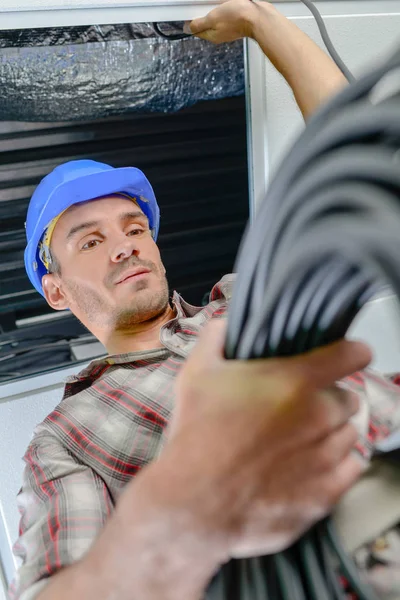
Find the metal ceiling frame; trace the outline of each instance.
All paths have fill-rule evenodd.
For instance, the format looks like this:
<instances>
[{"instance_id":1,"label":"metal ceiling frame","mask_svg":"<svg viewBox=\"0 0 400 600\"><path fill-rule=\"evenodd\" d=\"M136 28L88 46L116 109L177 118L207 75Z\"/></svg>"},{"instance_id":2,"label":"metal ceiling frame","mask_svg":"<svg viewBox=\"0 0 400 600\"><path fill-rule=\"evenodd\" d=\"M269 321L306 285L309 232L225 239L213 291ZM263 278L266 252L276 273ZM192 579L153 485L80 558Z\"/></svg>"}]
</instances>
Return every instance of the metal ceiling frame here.
<instances>
[{"instance_id":1,"label":"metal ceiling frame","mask_svg":"<svg viewBox=\"0 0 400 600\"><path fill-rule=\"evenodd\" d=\"M51 27L84 26L94 24L107 24L189 20L204 15L219 4L223 0L65 0L1 0L0 13L0 30ZM272 0L280 6L280 10L287 16L305 16L309 14L306 8L297 0ZM376 12L378 6L380 12L389 11L397 0L362 0L353 0L354 5L361 5L364 12ZM316 0L319 6L323 6L325 14L335 15L340 13L343 0Z\"/></svg>"},{"instance_id":2,"label":"metal ceiling frame","mask_svg":"<svg viewBox=\"0 0 400 600\"><path fill-rule=\"evenodd\" d=\"M221 0L116 0L50 0L2 0L0 8L0 30L65 26L76 26L96 24L106 24L173 21L189 20L204 15L219 4Z\"/></svg>"}]
</instances>

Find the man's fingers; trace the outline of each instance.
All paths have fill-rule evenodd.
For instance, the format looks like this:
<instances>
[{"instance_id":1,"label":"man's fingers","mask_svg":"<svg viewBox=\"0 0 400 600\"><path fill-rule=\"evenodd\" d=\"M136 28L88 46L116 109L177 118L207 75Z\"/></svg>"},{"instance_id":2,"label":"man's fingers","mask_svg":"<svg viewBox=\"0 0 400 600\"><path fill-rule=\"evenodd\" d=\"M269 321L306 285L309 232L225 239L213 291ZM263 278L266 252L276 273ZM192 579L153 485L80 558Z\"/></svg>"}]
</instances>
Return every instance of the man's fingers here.
<instances>
[{"instance_id":1,"label":"man's fingers","mask_svg":"<svg viewBox=\"0 0 400 600\"><path fill-rule=\"evenodd\" d=\"M208 16L204 17L203 17L195 19L190 22L189 27L190 32L194 34L195 35L199 34L205 31L210 28L209 20Z\"/></svg>"},{"instance_id":2,"label":"man's fingers","mask_svg":"<svg viewBox=\"0 0 400 600\"><path fill-rule=\"evenodd\" d=\"M333 469L343 462L353 449L358 437L355 427L349 423L336 430L321 443L319 443L312 447L313 458L316 470L331 474Z\"/></svg>"},{"instance_id":3,"label":"man's fingers","mask_svg":"<svg viewBox=\"0 0 400 600\"><path fill-rule=\"evenodd\" d=\"M189 358L190 363L199 366L208 365L213 360L218 357L223 359L224 346L226 333L227 321L224 317L217 319L213 319L205 326L201 332L197 343Z\"/></svg>"},{"instance_id":4,"label":"man's fingers","mask_svg":"<svg viewBox=\"0 0 400 600\"><path fill-rule=\"evenodd\" d=\"M341 427L348 422L350 418L354 416L359 410L360 402L358 394L338 387L333 387L328 390L319 393L318 398L319 406L316 406L313 412L316 421L319 426L316 432L322 436Z\"/></svg>"},{"instance_id":5,"label":"man's fingers","mask_svg":"<svg viewBox=\"0 0 400 600\"><path fill-rule=\"evenodd\" d=\"M198 19L189 24L187 31L189 33L193 33L197 38L213 43L217 43L221 40L218 39L218 31L212 28L209 23L206 22L207 17L203 19Z\"/></svg>"},{"instance_id":6,"label":"man's fingers","mask_svg":"<svg viewBox=\"0 0 400 600\"><path fill-rule=\"evenodd\" d=\"M364 343L342 340L328 346L323 347L301 356L291 359L295 368L299 369L304 380L308 382L317 389L323 389L332 385L333 383L367 367L372 359L372 355L370 350Z\"/></svg>"},{"instance_id":7,"label":"man's fingers","mask_svg":"<svg viewBox=\"0 0 400 600\"><path fill-rule=\"evenodd\" d=\"M357 481L365 470L365 466L362 464L361 460L352 453L347 456L336 468L334 471L329 474L321 485L326 489L330 506L334 506L340 499Z\"/></svg>"}]
</instances>

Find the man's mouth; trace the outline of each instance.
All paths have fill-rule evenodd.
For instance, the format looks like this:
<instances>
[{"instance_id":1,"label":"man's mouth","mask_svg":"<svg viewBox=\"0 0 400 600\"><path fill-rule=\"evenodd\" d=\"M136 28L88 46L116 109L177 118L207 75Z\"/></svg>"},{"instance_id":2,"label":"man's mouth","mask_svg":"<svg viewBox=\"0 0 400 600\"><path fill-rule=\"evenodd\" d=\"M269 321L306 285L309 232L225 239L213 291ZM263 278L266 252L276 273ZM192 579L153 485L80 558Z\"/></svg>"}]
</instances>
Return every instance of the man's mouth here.
<instances>
[{"instance_id":1,"label":"man's mouth","mask_svg":"<svg viewBox=\"0 0 400 600\"><path fill-rule=\"evenodd\" d=\"M150 269L143 267L137 267L128 270L124 273L116 283L116 285L120 284L132 279L137 278L143 275L150 273Z\"/></svg>"}]
</instances>

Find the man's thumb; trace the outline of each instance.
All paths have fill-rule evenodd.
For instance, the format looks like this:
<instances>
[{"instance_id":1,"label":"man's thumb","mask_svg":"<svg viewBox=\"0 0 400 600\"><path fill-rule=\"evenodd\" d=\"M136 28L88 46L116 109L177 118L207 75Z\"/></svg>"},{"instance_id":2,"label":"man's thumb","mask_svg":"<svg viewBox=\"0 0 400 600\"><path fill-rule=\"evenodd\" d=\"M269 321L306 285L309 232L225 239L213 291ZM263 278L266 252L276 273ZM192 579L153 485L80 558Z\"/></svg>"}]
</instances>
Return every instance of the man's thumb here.
<instances>
[{"instance_id":1,"label":"man's thumb","mask_svg":"<svg viewBox=\"0 0 400 600\"><path fill-rule=\"evenodd\" d=\"M217 319L213 319L205 326L200 335L196 346L191 355L190 359L194 358L196 360L201 364L210 362L210 360L217 358L223 358L226 333L227 322L226 318L219 318Z\"/></svg>"},{"instance_id":2,"label":"man's thumb","mask_svg":"<svg viewBox=\"0 0 400 600\"><path fill-rule=\"evenodd\" d=\"M193 20L190 22L186 22L184 26L184 31L187 33L191 33L195 35L199 34L209 29L208 18L206 17L201 17L203 18L198 18Z\"/></svg>"},{"instance_id":3,"label":"man's thumb","mask_svg":"<svg viewBox=\"0 0 400 600\"><path fill-rule=\"evenodd\" d=\"M299 367L302 372L304 377L317 389L324 389L342 379L366 368L372 359L372 354L370 349L364 344L360 342L342 340L335 343L314 350L306 354L290 359L295 364Z\"/></svg>"}]
</instances>

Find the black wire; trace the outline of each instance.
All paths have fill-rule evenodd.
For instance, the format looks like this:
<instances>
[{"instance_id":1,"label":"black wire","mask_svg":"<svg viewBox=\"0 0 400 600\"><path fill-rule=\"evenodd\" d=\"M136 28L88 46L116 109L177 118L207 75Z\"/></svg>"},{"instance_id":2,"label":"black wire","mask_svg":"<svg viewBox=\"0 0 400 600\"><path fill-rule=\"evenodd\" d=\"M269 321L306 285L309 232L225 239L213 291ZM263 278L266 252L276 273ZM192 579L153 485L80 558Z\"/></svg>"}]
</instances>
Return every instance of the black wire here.
<instances>
[{"instance_id":1,"label":"black wire","mask_svg":"<svg viewBox=\"0 0 400 600\"><path fill-rule=\"evenodd\" d=\"M274 567L276 572L283 598L289 598L292 600L306 600L306 597L300 581L300 576L291 552L289 549L288 551L279 553L271 557L270 560Z\"/></svg>"},{"instance_id":2,"label":"black wire","mask_svg":"<svg viewBox=\"0 0 400 600\"><path fill-rule=\"evenodd\" d=\"M158 23L154 22L152 25L154 30L158 36L171 41L183 40L188 38L193 37L193 34L189 34L182 32L183 33L173 34L167 34L162 31Z\"/></svg>"},{"instance_id":3,"label":"black wire","mask_svg":"<svg viewBox=\"0 0 400 600\"><path fill-rule=\"evenodd\" d=\"M18 377L19 377L23 374L21 372L15 371L16 372L10 371L1 371L0 374L0 381L2 380L6 380L11 377L13 378Z\"/></svg>"},{"instance_id":4,"label":"black wire","mask_svg":"<svg viewBox=\"0 0 400 600\"><path fill-rule=\"evenodd\" d=\"M355 78L351 72L341 58L335 48L333 44L327 31L326 26L322 17L318 10L311 0L301 0L306 7L310 10L314 17L318 26L322 39L331 57L334 61L343 74L349 82L353 82Z\"/></svg>"},{"instance_id":5,"label":"black wire","mask_svg":"<svg viewBox=\"0 0 400 600\"><path fill-rule=\"evenodd\" d=\"M268 583L267 579L264 575L265 570L265 566L263 566L263 557L255 558L250 561L249 562L251 572L250 575L252 583L253 596L252 596L251 600L273 600L273 596L269 594Z\"/></svg>"},{"instance_id":6,"label":"black wire","mask_svg":"<svg viewBox=\"0 0 400 600\"><path fill-rule=\"evenodd\" d=\"M320 32L321 37L331 57L348 81L351 82L355 80L355 78L343 61L332 43L322 16L311 0L301 0L303 3L310 11L314 17ZM158 23L155 21L152 25L154 30L158 36L171 41L183 40L194 36L192 34L183 33L169 34L163 32Z\"/></svg>"},{"instance_id":7,"label":"black wire","mask_svg":"<svg viewBox=\"0 0 400 600\"><path fill-rule=\"evenodd\" d=\"M325 583L323 575L319 567L318 561L311 533L307 533L299 542L299 552L300 556L306 576L308 596L309 600L329 600L329 590ZM288 599L291 596L287 596Z\"/></svg>"},{"instance_id":8,"label":"black wire","mask_svg":"<svg viewBox=\"0 0 400 600\"><path fill-rule=\"evenodd\" d=\"M69 342L65 341L61 341L59 342L52 342L39 344L34 347L20 348L10 351L10 353L0 357L0 364L8 361L15 358L16 356L31 353L33 354L44 349L51 349L55 351L61 349L71 349Z\"/></svg>"},{"instance_id":9,"label":"black wire","mask_svg":"<svg viewBox=\"0 0 400 600\"><path fill-rule=\"evenodd\" d=\"M361 580L360 575L354 564L349 558L345 552L338 538L334 527L332 521L327 520L325 526L325 530L324 534L332 549L340 561L341 568L350 585L359 598L363 600L379 600L378 596L373 592L372 588Z\"/></svg>"},{"instance_id":10,"label":"black wire","mask_svg":"<svg viewBox=\"0 0 400 600\"><path fill-rule=\"evenodd\" d=\"M29 342L33 342L37 343L39 337L24 337L20 339L16 338L10 338L3 340L5 341L0 341L0 358L2 353L6 351L3 349L7 347L6 352L9 352L11 347L11 349L21 345ZM49 341L55 342L57 341L69 339L66 335L56 334L58 335L53 335L45 335L41 338L43 341L43 338Z\"/></svg>"},{"instance_id":11,"label":"black wire","mask_svg":"<svg viewBox=\"0 0 400 600\"><path fill-rule=\"evenodd\" d=\"M0 353L0 363L5 362L14 358L19 355L36 352L47 348L56 350L68 348L73 350L69 340L76 340L76 338L70 338L67 336L54 336L54 340L49 342L43 342L34 346L20 347L16 347L13 349L7 350L7 354ZM95 337L87 339L74 341L74 345L77 346L89 343L95 340ZM53 338L49 336L51 340ZM26 338L25 341L30 338Z\"/></svg>"},{"instance_id":12,"label":"black wire","mask_svg":"<svg viewBox=\"0 0 400 600\"><path fill-rule=\"evenodd\" d=\"M315 529L315 543L319 553L322 566L321 567L324 576L329 590L331 600L346 600L347 596L346 592L340 584L338 579L338 575L336 571L336 563L334 562L332 552L324 530L325 523L324 522L317 525Z\"/></svg>"}]
</instances>

